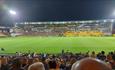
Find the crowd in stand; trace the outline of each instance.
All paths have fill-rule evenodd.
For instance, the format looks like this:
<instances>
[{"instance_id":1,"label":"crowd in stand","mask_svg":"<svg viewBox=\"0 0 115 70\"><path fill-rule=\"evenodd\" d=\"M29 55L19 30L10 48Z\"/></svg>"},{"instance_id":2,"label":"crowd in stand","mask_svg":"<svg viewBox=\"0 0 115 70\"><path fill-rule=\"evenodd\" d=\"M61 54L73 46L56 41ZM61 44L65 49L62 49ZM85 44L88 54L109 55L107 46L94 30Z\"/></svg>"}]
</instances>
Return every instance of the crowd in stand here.
<instances>
[{"instance_id":1,"label":"crowd in stand","mask_svg":"<svg viewBox=\"0 0 115 70\"><path fill-rule=\"evenodd\" d=\"M104 33L96 30L95 31L91 30L92 31L80 31L76 32L68 31L64 33L64 36L69 37L70 37L83 36L83 37L86 36L92 36L97 37L104 36Z\"/></svg>"},{"instance_id":2,"label":"crowd in stand","mask_svg":"<svg viewBox=\"0 0 115 70\"><path fill-rule=\"evenodd\" d=\"M3 55L5 56L0 56L0 70L28 70L29 66L34 63L38 62L42 62L45 68L44 70L71 70L72 65L77 61L87 57L95 58L101 60L105 62L111 67L113 68L111 69L115 69L115 52L110 52L107 54L106 55L104 51L98 52L100 53L96 53L93 51L94 52L79 53L74 54L70 52L64 52L63 49L61 54L40 54L30 53L32 54L28 53L26 54L16 53L16 55L9 56L7 55L8 56Z\"/></svg>"}]
</instances>

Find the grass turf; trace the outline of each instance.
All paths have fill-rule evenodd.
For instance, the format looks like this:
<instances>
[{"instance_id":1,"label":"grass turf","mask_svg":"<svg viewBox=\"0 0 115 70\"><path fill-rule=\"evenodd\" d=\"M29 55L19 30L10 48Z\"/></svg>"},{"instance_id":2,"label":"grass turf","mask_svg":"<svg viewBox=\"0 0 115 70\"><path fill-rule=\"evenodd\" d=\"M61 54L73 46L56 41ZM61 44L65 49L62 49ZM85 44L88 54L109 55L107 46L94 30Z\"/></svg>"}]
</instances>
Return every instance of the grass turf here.
<instances>
[{"instance_id":1,"label":"grass turf","mask_svg":"<svg viewBox=\"0 0 115 70\"><path fill-rule=\"evenodd\" d=\"M74 53L79 52L95 51L98 52L103 50L107 52L112 51L114 51L115 49L115 37L16 37L12 38L14 37L11 37L7 38L0 38L0 48L4 48L6 50L4 51L0 51L0 53L8 53L23 52L25 53L28 52L29 49L31 52L44 53L60 53L63 48L65 51L68 50Z\"/></svg>"}]
</instances>

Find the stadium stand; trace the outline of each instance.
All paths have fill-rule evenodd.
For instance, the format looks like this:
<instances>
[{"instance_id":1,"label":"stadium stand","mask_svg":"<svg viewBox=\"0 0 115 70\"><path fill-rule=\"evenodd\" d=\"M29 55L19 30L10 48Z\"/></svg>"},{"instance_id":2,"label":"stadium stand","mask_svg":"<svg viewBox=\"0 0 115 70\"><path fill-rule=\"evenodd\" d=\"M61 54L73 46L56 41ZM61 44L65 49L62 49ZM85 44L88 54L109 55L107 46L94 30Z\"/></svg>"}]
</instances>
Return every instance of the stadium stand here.
<instances>
[{"instance_id":1,"label":"stadium stand","mask_svg":"<svg viewBox=\"0 0 115 70\"><path fill-rule=\"evenodd\" d=\"M9 27L1 27L0 25L0 37L4 37L9 36Z\"/></svg>"},{"instance_id":2,"label":"stadium stand","mask_svg":"<svg viewBox=\"0 0 115 70\"><path fill-rule=\"evenodd\" d=\"M86 66L85 69L84 68L83 66L83 69L80 67L82 69L72 69L72 70L88 70L86 69L91 70L89 69L93 70L92 69L94 70L98 68L100 68L100 69L97 70L111 70L110 68L115 69L115 52L111 52L106 55L104 51L102 51L96 54L94 51L90 53L89 52L83 53L78 53L74 54L70 52L65 52L61 54L39 54L31 53L23 54L23 53L19 55L16 52L16 55L10 56L6 55L8 56L0 56L1 66L1 70L36 70L36 69L32 69L35 67L36 68L36 61L37 62L42 62L44 64L45 70L71 70L71 66L72 68L72 66L75 62L81 60L79 61L85 63ZM93 66L97 66L97 68L91 66L88 68L87 68L88 66L86 65L92 65L92 63L93 61L95 65L95 62L98 64ZM40 64L41 69L43 67L41 63ZM101 69L100 67L101 66L103 68L105 67L105 69ZM90 57L90 59L88 59L86 58ZM38 65L39 67L39 63L38 64L37 68L38 67L39 69ZM105 65L102 64L107 64ZM43 68L42 70L44 70ZM84 59L85 58L87 59ZM107 66L109 67L106 67ZM29 66L29 69L28 68Z\"/></svg>"},{"instance_id":3,"label":"stadium stand","mask_svg":"<svg viewBox=\"0 0 115 70\"><path fill-rule=\"evenodd\" d=\"M69 37L84 36L84 37L87 36L93 36L100 37L98 36L103 36L105 35L101 32L97 31L84 31L74 32L70 32L68 31L64 33L64 36Z\"/></svg>"},{"instance_id":4,"label":"stadium stand","mask_svg":"<svg viewBox=\"0 0 115 70\"><path fill-rule=\"evenodd\" d=\"M16 23L15 27L13 27L14 32L21 33L23 35L31 35L46 36L112 36L113 33L114 35L114 30L115 28L111 25L114 25L113 19L106 19L106 23L105 20L94 20L78 21L73 21L57 22L30 22Z\"/></svg>"},{"instance_id":5,"label":"stadium stand","mask_svg":"<svg viewBox=\"0 0 115 70\"><path fill-rule=\"evenodd\" d=\"M7 34L0 32L0 37L4 37L8 35Z\"/></svg>"}]
</instances>

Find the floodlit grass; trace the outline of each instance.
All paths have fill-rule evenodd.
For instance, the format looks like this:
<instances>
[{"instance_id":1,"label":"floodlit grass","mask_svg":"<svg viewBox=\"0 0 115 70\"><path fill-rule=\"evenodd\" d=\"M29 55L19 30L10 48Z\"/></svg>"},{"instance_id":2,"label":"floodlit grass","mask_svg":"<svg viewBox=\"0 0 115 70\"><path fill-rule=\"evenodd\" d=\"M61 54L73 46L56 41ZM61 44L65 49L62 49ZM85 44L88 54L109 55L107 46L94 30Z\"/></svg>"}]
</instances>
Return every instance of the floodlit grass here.
<instances>
[{"instance_id":1,"label":"floodlit grass","mask_svg":"<svg viewBox=\"0 0 115 70\"><path fill-rule=\"evenodd\" d=\"M103 50L107 52L112 51L114 51L115 49L115 37L16 37L12 38L14 37L10 37L8 38L0 38L0 48L4 48L6 50L4 51L0 51L0 53L8 53L23 52L25 53L29 51L30 50L31 52L44 53L60 53L63 48L66 52L68 50L74 53L79 52L95 51L98 52Z\"/></svg>"}]
</instances>

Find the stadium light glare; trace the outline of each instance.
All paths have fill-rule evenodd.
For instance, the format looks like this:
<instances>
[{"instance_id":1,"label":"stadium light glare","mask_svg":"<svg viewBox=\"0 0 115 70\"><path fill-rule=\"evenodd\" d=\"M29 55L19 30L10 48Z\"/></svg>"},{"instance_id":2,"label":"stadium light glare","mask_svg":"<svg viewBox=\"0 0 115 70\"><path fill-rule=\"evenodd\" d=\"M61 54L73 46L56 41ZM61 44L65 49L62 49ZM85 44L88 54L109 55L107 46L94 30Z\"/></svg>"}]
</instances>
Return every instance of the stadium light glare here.
<instances>
[{"instance_id":1,"label":"stadium light glare","mask_svg":"<svg viewBox=\"0 0 115 70\"><path fill-rule=\"evenodd\" d=\"M9 10L9 13L12 15L16 15L17 13L13 10Z\"/></svg>"},{"instance_id":2,"label":"stadium light glare","mask_svg":"<svg viewBox=\"0 0 115 70\"><path fill-rule=\"evenodd\" d=\"M111 22L114 22L114 19L112 19Z\"/></svg>"},{"instance_id":3,"label":"stadium light glare","mask_svg":"<svg viewBox=\"0 0 115 70\"><path fill-rule=\"evenodd\" d=\"M108 22L106 21L108 20L104 20L104 23Z\"/></svg>"}]
</instances>

